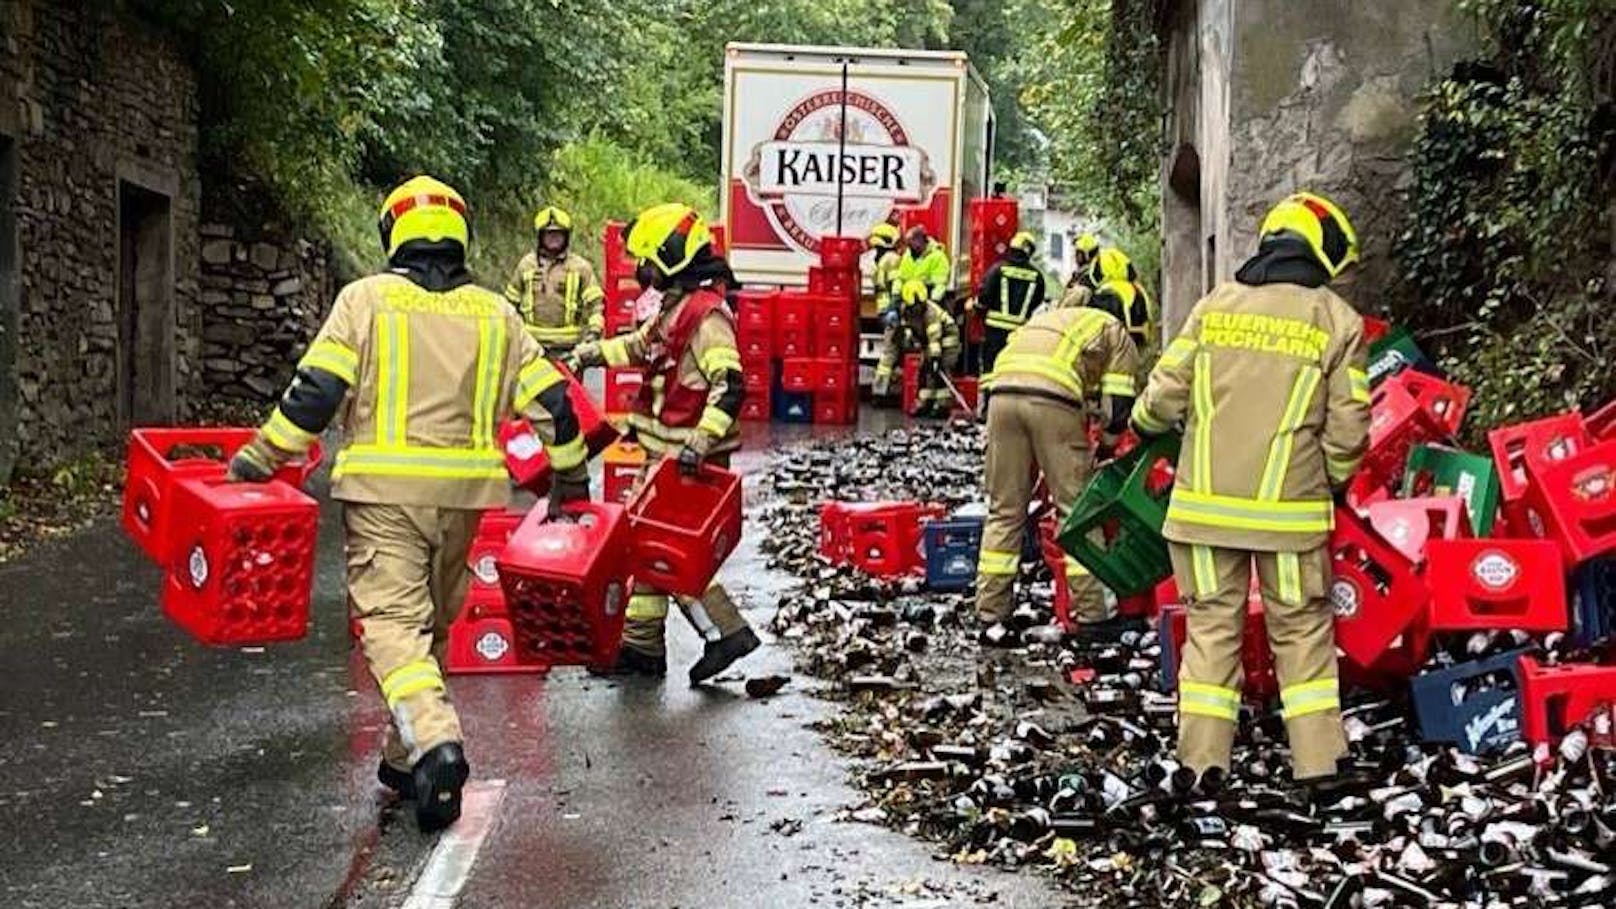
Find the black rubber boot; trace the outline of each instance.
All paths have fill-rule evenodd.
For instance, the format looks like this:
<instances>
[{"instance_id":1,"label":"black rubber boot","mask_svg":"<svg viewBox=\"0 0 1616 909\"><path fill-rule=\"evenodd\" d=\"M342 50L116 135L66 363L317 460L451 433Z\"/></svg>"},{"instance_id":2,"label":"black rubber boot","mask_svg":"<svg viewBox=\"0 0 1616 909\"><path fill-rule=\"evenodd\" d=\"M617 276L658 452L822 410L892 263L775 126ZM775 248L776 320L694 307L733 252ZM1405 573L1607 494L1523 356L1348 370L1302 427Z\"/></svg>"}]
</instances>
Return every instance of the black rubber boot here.
<instances>
[{"instance_id":1,"label":"black rubber boot","mask_svg":"<svg viewBox=\"0 0 1616 909\"><path fill-rule=\"evenodd\" d=\"M748 625L718 640L705 643L703 656L689 669L690 685L697 685L721 673L735 662L749 654L761 646L761 641Z\"/></svg>"},{"instance_id":2,"label":"black rubber boot","mask_svg":"<svg viewBox=\"0 0 1616 909\"><path fill-rule=\"evenodd\" d=\"M413 774L409 771L400 770L394 767L383 758L379 763L377 774L377 778L380 783L397 794L400 799L407 800L415 800L415 788Z\"/></svg>"},{"instance_id":3,"label":"black rubber boot","mask_svg":"<svg viewBox=\"0 0 1616 909\"><path fill-rule=\"evenodd\" d=\"M424 833L434 832L450 826L460 817L463 787L469 775L469 767L459 743L450 742L435 747L422 756L413 769L414 789L417 796L416 815L419 829Z\"/></svg>"},{"instance_id":4,"label":"black rubber boot","mask_svg":"<svg viewBox=\"0 0 1616 909\"><path fill-rule=\"evenodd\" d=\"M636 676L654 678L663 678L667 671L667 662L664 654L648 654L629 646L621 646L616 662L609 666L587 668L591 674L602 677L627 677Z\"/></svg>"}]
</instances>

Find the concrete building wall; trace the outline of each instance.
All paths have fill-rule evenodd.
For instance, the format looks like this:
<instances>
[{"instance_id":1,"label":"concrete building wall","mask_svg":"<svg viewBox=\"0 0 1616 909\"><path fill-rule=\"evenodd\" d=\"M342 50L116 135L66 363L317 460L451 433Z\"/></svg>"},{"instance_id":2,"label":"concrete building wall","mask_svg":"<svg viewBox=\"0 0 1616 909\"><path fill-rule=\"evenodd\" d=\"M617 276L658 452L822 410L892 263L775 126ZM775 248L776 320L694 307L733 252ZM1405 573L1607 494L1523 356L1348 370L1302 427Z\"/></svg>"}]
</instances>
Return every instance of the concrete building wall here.
<instances>
[{"instance_id":1,"label":"concrete building wall","mask_svg":"<svg viewBox=\"0 0 1616 909\"><path fill-rule=\"evenodd\" d=\"M1164 306L1169 324L1176 325L1191 304L1192 276L1199 258L1203 287L1228 278L1253 250L1260 218L1276 200L1297 189L1312 189L1330 196L1347 210L1360 234L1366 263L1343 292L1366 309L1397 290L1395 267L1388 254L1401 217L1400 196L1407 182L1407 151L1414 132L1418 92L1474 46L1475 34L1454 12L1451 0L1403 0L1397 3L1355 3L1344 0L1186 0L1175 7L1168 22L1164 97L1168 106L1169 154L1164 166ZM1190 145L1198 154L1199 210L1171 186L1175 176L1183 183L1182 149ZM1200 226L1199 255L1190 251L1190 223Z\"/></svg>"},{"instance_id":2,"label":"concrete building wall","mask_svg":"<svg viewBox=\"0 0 1616 909\"><path fill-rule=\"evenodd\" d=\"M199 186L196 167L197 110L195 74L170 40L128 16L97 5L0 0L0 146L10 146L16 249L14 363L0 362L0 438L11 438L22 463L47 463L114 442L131 421L153 422L179 420L185 395L199 383L200 320L196 305Z\"/></svg>"}]
</instances>

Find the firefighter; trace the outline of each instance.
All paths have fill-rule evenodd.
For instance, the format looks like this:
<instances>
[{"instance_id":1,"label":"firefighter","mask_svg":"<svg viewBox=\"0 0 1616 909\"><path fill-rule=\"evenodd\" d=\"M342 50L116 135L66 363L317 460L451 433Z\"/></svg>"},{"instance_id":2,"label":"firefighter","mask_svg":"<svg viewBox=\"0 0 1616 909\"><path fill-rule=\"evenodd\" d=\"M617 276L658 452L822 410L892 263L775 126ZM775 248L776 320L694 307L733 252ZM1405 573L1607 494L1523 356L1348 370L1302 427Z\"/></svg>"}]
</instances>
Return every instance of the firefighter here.
<instances>
[{"instance_id":1,"label":"firefighter","mask_svg":"<svg viewBox=\"0 0 1616 909\"><path fill-rule=\"evenodd\" d=\"M570 215L559 207L549 206L539 210L534 219L536 248L522 257L505 288L505 296L521 315L529 332L552 357L562 357L581 343L598 339L604 330L604 293L588 260L570 250L572 223Z\"/></svg>"},{"instance_id":2,"label":"firefighter","mask_svg":"<svg viewBox=\"0 0 1616 909\"><path fill-rule=\"evenodd\" d=\"M928 286L917 278L902 285L901 296L903 312L900 330L909 339L910 344L923 350L920 372L920 386L913 416L920 418L949 416L954 404L954 397L945 384L945 378L958 364L962 348L960 331L954 319L942 305L931 298ZM896 363L884 354L877 366L877 382L885 374L889 380Z\"/></svg>"},{"instance_id":3,"label":"firefighter","mask_svg":"<svg viewBox=\"0 0 1616 909\"><path fill-rule=\"evenodd\" d=\"M629 415L629 427L654 463L661 455L676 457L681 471L694 475L704 462L725 468L740 443L737 420L744 394L743 372L727 295L740 287L726 261L712 252L710 229L693 208L671 202L645 210L623 230L628 253L652 267L652 286L661 293L660 309L631 334L578 346L570 359L573 366L641 366L647 373L637 410ZM689 669L690 684L705 682L760 646L760 641L721 585L714 584L699 598L677 597L680 609L704 640L704 655ZM665 628L669 596L646 586L637 586L630 601L616 674L662 677L666 674Z\"/></svg>"},{"instance_id":4,"label":"firefighter","mask_svg":"<svg viewBox=\"0 0 1616 909\"><path fill-rule=\"evenodd\" d=\"M893 273L889 292L895 296L899 296L908 282L919 280L925 286L928 300L940 304L945 303L951 272L951 264L948 254L941 243L929 237L924 226L917 225L910 228L905 237L905 248Z\"/></svg>"},{"instance_id":5,"label":"firefighter","mask_svg":"<svg viewBox=\"0 0 1616 909\"><path fill-rule=\"evenodd\" d=\"M1154 336L1156 324L1154 305L1138 280L1138 272L1126 255L1114 248L1106 248L1099 251L1091 262L1083 283L1092 290L1084 304L1109 311L1124 323L1141 354L1148 350Z\"/></svg>"},{"instance_id":6,"label":"firefighter","mask_svg":"<svg viewBox=\"0 0 1616 909\"><path fill-rule=\"evenodd\" d=\"M1037 469L1043 473L1061 524L1086 485L1094 461L1108 461L1134 402L1137 353L1122 323L1105 311L1084 307L1058 307L1038 313L1012 335L982 387L986 395L985 480L989 511L981 543L977 583L977 610L984 627L983 641L990 644L1015 642L1002 628L1013 609L1013 588ZM1089 625L1107 620L1102 588L1083 566L1067 557L1065 571L1075 620ZM1087 400L1098 393L1105 423L1097 449L1090 453Z\"/></svg>"},{"instance_id":7,"label":"firefighter","mask_svg":"<svg viewBox=\"0 0 1616 909\"><path fill-rule=\"evenodd\" d=\"M1075 238L1074 243L1073 271L1068 280L1068 287L1076 283L1078 279L1086 270L1100 246L1098 238L1092 233L1084 232Z\"/></svg>"},{"instance_id":8,"label":"firefighter","mask_svg":"<svg viewBox=\"0 0 1616 909\"><path fill-rule=\"evenodd\" d=\"M287 391L253 440L233 458L230 478L256 482L268 480L279 465L306 451L328 424L339 420L345 440L332 473L332 496L343 503L349 603L361 631L361 647L393 717L378 773L380 781L414 803L422 830L445 827L459 817L461 789L469 773L461 725L447 695L443 666L449 631L467 588L467 553L481 514L509 501L509 484L495 434L502 419L520 414L532 421L556 473L549 508L589 496L585 446L562 376L502 298L475 285L464 263L469 231L466 205L455 189L424 175L400 185L387 198L379 214L380 237L391 268L347 285L303 358Z\"/></svg>"},{"instance_id":9,"label":"firefighter","mask_svg":"<svg viewBox=\"0 0 1616 909\"><path fill-rule=\"evenodd\" d=\"M1132 412L1133 426L1144 435L1162 433L1183 420L1185 439L1163 533L1169 541L1175 577L1188 602L1188 637L1180 673L1180 760L1200 773L1211 767L1228 768L1240 701L1242 630L1254 564L1276 667L1296 781L1329 778L1346 750L1340 715L1332 609L1327 597L1331 571L1327 541L1333 525L1332 496L1348 482L1366 451L1370 403L1361 317L1327 286L1360 257L1357 238L1343 211L1321 196L1303 192L1280 201L1261 223L1258 251L1236 274L1197 303L1159 361Z\"/></svg>"},{"instance_id":10,"label":"firefighter","mask_svg":"<svg viewBox=\"0 0 1616 909\"><path fill-rule=\"evenodd\" d=\"M899 361L903 339L899 330L902 312L900 295L893 282L900 258L896 248L900 236L899 227L884 221L873 228L867 241L875 255L872 281L878 317L882 325L882 346L878 362L889 364L884 371L878 368L872 383L872 397L878 401L891 401L892 365Z\"/></svg>"},{"instance_id":11,"label":"firefighter","mask_svg":"<svg viewBox=\"0 0 1616 909\"><path fill-rule=\"evenodd\" d=\"M1047 291L1046 280L1042 272L1030 262L1035 250L1035 241L1031 233L1019 232L1011 240L1006 258L991 265L983 277L979 294L975 305L984 312L985 326L982 361L985 372L991 372L996 358L1005 345L1011 333L1022 325L1044 305Z\"/></svg>"}]
</instances>

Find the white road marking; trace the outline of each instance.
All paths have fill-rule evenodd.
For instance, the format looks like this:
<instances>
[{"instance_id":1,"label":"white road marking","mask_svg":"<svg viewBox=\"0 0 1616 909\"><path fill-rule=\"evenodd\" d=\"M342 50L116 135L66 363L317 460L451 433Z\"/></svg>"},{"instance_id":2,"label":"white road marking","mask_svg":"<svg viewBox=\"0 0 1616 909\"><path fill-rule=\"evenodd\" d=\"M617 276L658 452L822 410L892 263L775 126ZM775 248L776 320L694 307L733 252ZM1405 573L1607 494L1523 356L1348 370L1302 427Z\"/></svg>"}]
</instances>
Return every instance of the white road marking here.
<instances>
[{"instance_id":1,"label":"white road marking","mask_svg":"<svg viewBox=\"0 0 1616 909\"><path fill-rule=\"evenodd\" d=\"M507 785L503 779L472 782L464 789L461 818L440 836L402 909L452 909L460 892L466 883L487 835L492 828Z\"/></svg>"}]
</instances>

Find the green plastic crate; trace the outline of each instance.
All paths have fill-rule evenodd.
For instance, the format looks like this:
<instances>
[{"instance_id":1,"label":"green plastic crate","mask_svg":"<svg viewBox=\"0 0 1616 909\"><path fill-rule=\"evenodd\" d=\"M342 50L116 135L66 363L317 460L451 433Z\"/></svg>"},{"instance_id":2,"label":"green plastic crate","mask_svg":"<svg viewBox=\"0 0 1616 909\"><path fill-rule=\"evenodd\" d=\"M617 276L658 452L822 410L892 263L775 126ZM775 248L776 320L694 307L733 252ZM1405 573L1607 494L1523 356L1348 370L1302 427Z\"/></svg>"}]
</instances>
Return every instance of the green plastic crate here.
<instances>
[{"instance_id":1,"label":"green plastic crate","mask_svg":"<svg viewBox=\"0 0 1616 909\"><path fill-rule=\"evenodd\" d=\"M1171 481L1152 491L1149 487L1154 467L1164 460L1168 466L1176 465L1181 439L1175 433L1155 438L1099 471L1076 502L1057 536L1058 544L1120 598L1148 591L1172 571L1167 545L1161 534L1171 490Z\"/></svg>"},{"instance_id":2,"label":"green plastic crate","mask_svg":"<svg viewBox=\"0 0 1616 909\"><path fill-rule=\"evenodd\" d=\"M1458 449L1433 445L1420 445L1411 449L1406 463L1402 496L1458 496L1465 502L1467 514L1472 530L1478 538L1490 535L1501 501L1501 485L1493 458Z\"/></svg>"},{"instance_id":3,"label":"green plastic crate","mask_svg":"<svg viewBox=\"0 0 1616 909\"><path fill-rule=\"evenodd\" d=\"M1406 329L1396 328L1370 346L1368 357L1368 378L1373 386L1407 368L1413 368L1433 374L1439 374L1433 363L1423 352Z\"/></svg>"}]
</instances>

